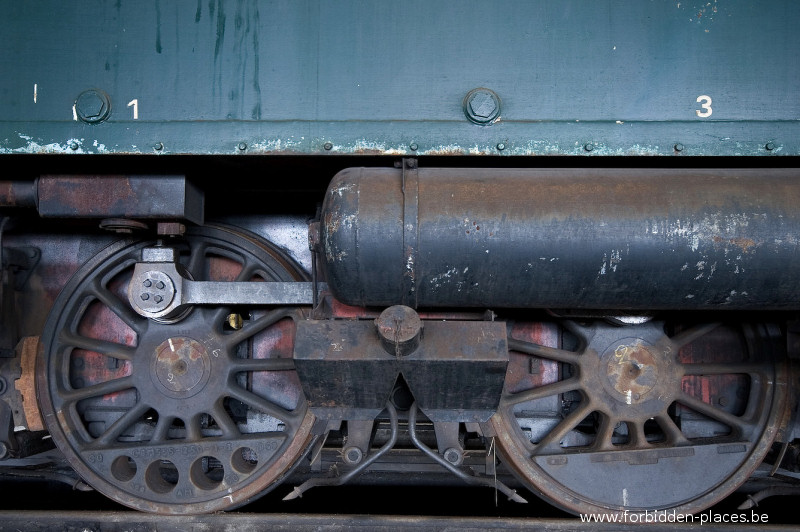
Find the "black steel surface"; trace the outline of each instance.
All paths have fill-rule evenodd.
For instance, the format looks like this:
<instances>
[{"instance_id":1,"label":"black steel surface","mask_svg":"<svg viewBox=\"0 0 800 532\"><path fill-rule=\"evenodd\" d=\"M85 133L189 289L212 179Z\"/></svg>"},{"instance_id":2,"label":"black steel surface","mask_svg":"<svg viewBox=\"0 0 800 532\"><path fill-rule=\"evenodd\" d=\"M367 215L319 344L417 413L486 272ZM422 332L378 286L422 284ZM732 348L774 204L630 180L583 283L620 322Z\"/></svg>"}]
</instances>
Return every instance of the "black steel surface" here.
<instances>
[{"instance_id":1,"label":"black steel surface","mask_svg":"<svg viewBox=\"0 0 800 532\"><path fill-rule=\"evenodd\" d=\"M677 169L499 169L405 168L401 169L355 168L339 172L329 187L321 215L319 255L330 287L339 300L352 305L385 306L404 303L413 307L489 307L631 309L797 309L800 304L800 208L800 181L794 169Z\"/></svg>"}]
</instances>

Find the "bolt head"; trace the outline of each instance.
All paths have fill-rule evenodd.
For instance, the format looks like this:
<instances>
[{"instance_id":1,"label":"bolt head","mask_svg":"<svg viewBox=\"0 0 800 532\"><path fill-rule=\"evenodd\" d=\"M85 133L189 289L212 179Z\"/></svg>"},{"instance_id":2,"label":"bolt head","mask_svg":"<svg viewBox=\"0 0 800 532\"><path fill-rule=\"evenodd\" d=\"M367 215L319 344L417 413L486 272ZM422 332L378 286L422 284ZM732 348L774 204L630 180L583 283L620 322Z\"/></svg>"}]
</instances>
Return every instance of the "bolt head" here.
<instances>
[{"instance_id":1,"label":"bolt head","mask_svg":"<svg viewBox=\"0 0 800 532\"><path fill-rule=\"evenodd\" d=\"M149 300L150 296L150 294L148 293L142 293L141 296L140 296L143 301L145 301Z\"/></svg>"},{"instance_id":2,"label":"bolt head","mask_svg":"<svg viewBox=\"0 0 800 532\"><path fill-rule=\"evenodd\" d=\"M78 96L75 102L75 109L77 117L81 120L87 123L96 123L104 121L109 116L111 104L109 96L102 91L91 89L83 92Z\"/></svg>"},{"instance_id":3,"label":"bolt head","mask_svg":"<svg viewBox=\"0 0 800 532\"><path fill-rule=\"evenodd\" d=\"M148 288L152 286L152 281L149 279L145 279L143 282L143 286Z\"/></svg>"},{"instance_id":4,"label":"bolt head","mask_svg":"<svg viewBox=\"0 0 800 532\"><path fill-rule=\"evenodd\" d=\"M773 151L776 147L775 143L773 142L768 142L765 146L766 150L771 151Z\"/></svg>"},{"instance_id":5,"label":"bolt head","mask_svg":"<svg viewBox=\"0 0 800 532\"><path fill-rule=\"evenodd\" d=\"M682 152L685 148L683 144L681 143L676 143L674 146L674 150L677 152Z\"/></svg>"},{"instance_id":6,"label":"bolt head","mask_svg":"<svg viewBox=\"0 0 800 532\"><path fill-rule=\"evenodd\" d=\"M330 151L333 147L333 145L331 142L328 142L324 143L323 147L326 151Z\"/></svg>"},{"instance_id":7,"label":"bolt head","mask_svg":"<svg viewBox=\"0 0 800 532\"><path fill-rule=\"evenodd\" d=\"M485 88L472 89L465 97L464 102L464 110L466 115L469 120L477 124L487 125L496 119L500 113L500 99L495 92Z\"/></svg>"},{"instance_id":8,"label":"bolt head","mask_svg":"<svg viewBox=\"0 0 800 532\"><path fill-rule=\"evenodd\" d=\"M238 145L238 149L241 151L243 151L247 150L248 145L244 142L240 142Z\"/></svg>"},{"instance_id":9,"label":"bolt head","mask_svg":"<svg viewBox=\"0 0 800 532\"><path fill-rule=\"evenodd\" d=\"M496 146L499 151L503 151L505 148L506 147L504 143L498 143L497 146Z\"/></svg>"},{"instance_id":10,"label":"bolt head","mask_svg":"<svg viewBox=\"0 0 800 532\"><path fill-rule=\"evenodd\" d=\"M418 149L418 145L415 143L411 143L409 147L411 151L417 151Z\"/></svg>"},{"instance_id":11,"label":"bolt head","mask_svg":"<svg viewBox=\"0 0 800 532\"><path fill-rule=\"evenodd\" d=\"M460 451L454 448L450 448L445 451L444 456L445 460L446 460L452 464L459 464L462 459L462 455Z\"/></svg>"},{"instance_id":12,"label":"bolt head","mask_svg":"<svg viewBox=\"0 0 800 532\"><path fill-rule=\"evenodd\" d=\"M594 145L591 143L586 143L584 146L584 150L588 152L590 152L594 150Z\"/></svg>"}]
</instances>

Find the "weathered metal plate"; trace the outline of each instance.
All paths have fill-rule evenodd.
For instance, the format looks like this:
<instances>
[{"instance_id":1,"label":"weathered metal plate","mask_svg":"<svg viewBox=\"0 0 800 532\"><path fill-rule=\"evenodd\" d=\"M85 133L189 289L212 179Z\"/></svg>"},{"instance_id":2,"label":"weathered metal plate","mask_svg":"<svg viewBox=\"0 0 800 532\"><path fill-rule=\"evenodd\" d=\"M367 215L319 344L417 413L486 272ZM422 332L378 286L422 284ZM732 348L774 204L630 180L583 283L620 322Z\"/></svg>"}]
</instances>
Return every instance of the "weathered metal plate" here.
<instances>
[{"instance_id":1,"label":"weathered metal plate","mask_svg":"<svg viewBox=\"0 0 800 532\"><path fill-rule=\"evenodd\" d=\"M787 0L765 4L743 0L650 2L635 1L489 2L478 1L385 3L298 1L202 1L173 4L86 0L75 4L49 0L35 3L4 1L0 32L4 37L0 66L0 153L290 154L695 155L800 155L800 65L795 57L800 45L800 3ZM466 101L468 92L483 87L492 90L496 100Z\"/></svg>"}]
</instances>

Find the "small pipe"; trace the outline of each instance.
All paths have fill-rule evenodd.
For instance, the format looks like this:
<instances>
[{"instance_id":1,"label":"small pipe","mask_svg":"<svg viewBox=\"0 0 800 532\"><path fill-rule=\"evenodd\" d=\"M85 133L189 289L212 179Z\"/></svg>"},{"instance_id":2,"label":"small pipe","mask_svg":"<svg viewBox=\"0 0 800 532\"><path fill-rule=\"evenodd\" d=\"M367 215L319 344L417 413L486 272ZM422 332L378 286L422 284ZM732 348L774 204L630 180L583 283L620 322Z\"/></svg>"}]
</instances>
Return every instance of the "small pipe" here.
<instances>
[{"instance_id":1,"label":"small pipe","mask_svg":"<svg viewBox=\"0 0 800 532\"><path fill-rule=\"evenodd\" d=\"M410 408L408 422L410 438L415 446L430 458L440 464L466 483L468 484L492 487L504 493L510 500L520 503L527 503L527 501L519 495L515 491L499 481L490 477L478 476L474 474L470 474L447 461L424 444L419 440L416 434L416 421L417 407L415 401Z\"/></svg>"},{"instance_id":2,"label":"small pipe","mask_svg":"<svg viewBox=\"0 0 800 532\"><path fill-rule=\"evenodd\" d=\"M338 486L344 484L361 473L379 458L393 448L397 440L398 432L398 421L396 409L390 402L385 405L390 417L391 432L390 439L376 452L372 454L359 465L347 473L339 477L311 478L299 486L295 487L283 500L291 500L302 496L305 491L317 486Z\"/></svg>"},{"instance_id":3,"label":"small pipe","mask_svg":"<svg viewBox=\"0 0 800 532\"><path fill-rule=\"evenodd\" d=\"M748 495L746 500L736 509L740 510L744 510L757 507L759 502L769 497L776 496L795 496L800 495L800 487L791 487L787 486L785 487L774 487L763 490L753 495Z\"/></svg>"}]
</instances>

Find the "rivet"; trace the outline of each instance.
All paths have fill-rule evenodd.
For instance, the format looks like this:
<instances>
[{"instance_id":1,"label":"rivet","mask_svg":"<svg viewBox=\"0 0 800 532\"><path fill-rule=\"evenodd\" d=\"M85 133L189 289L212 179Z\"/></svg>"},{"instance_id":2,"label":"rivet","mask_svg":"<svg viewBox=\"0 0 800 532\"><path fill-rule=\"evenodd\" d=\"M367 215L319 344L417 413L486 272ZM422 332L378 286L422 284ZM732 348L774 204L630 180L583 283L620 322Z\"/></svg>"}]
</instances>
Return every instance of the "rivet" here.
<instances>
[{"instance_id":1,"label":"rivet","mask_svg":"<svg viewBox=\"0 0 800 532\"><path fill-rule=\"evenodd\" d=\"M244 142L240 142L238 145L238 149L241 151L243 151L247 150L248 145Z\"/></svg>"},{"instance_id":2,"label":"rivet","mask_svg":"<svg viewBox=\"0 0 800 532\"><path fill-rule=\"evenodd\" d=\"M331 142L328 142L324 143L323 147L326 151L330 151L333 147L333 145Z\"/></svg>"},{"instance_id":3,"label":"rivet","mask_svg":"<svg viewBox=\"0 0 800 532\"><path fill-rule=\"evenodd\" d=\"M589 152L593 151L594 147L595 146L591 143L586 143L584 146L584 150L588 152Z\"/></svg>"},{"instance_id":4,"label":"rivet","mask_svg":"<svg viewBox=\"0 0 800 532\"><path fill-rule=\"evenodd\" d=\"M409 147L411 151L417 151L418 149L418 145L415 143L411 143Z\"/></svg>"},{"instance_id":5,"label":"rivet","mask_svg":"<svg viewBox=\"0 0 800 532\"><path fill-rule=\"evenodd\" d=\"M681 143L677 143L674 145L674 149L676 152L680 152L684 150L684 145Z\"/></svg>"},{"instance_id":6,"label":"rivet","mask_svg":"<svg viewBox=\"0 0 800 532\"><path fill-rule=\"evenodd\" d=\"M770 151L774 150L776 146L775 143L772 142L768 142L765 146L766 150Z\"/></svg>"},{"instance_id":7,"label":"rivet","mask_svg":"<svg viewBox=\"0 0 800 532\"><path fill-rule=\"evenodd\" d=\"M73 141L74 142L70 142L69 147L70 149L74 151L78 150L79 146L78 143Z\"/></svg>"},{"instance_id":8,"label":"rivet","mask_svg":"<svg viewBox=\"0 0 800 532\"><path fill-rule=\"evenodd\" d=\"M503 151L505 148L505 144L503 143L498 143L496 147L499 151Z\"/></svg>"},{"instance_id":9,"label":"rivet","mask_svg":"<svg viewBox=\"0 0 800 532\"><path fill-rule=\"evenodd\" d=\"M153 146L153 147L156 151L160 151L163 150L164 146L162 142L156 142Z\"/></svg>"}]
</instances>

